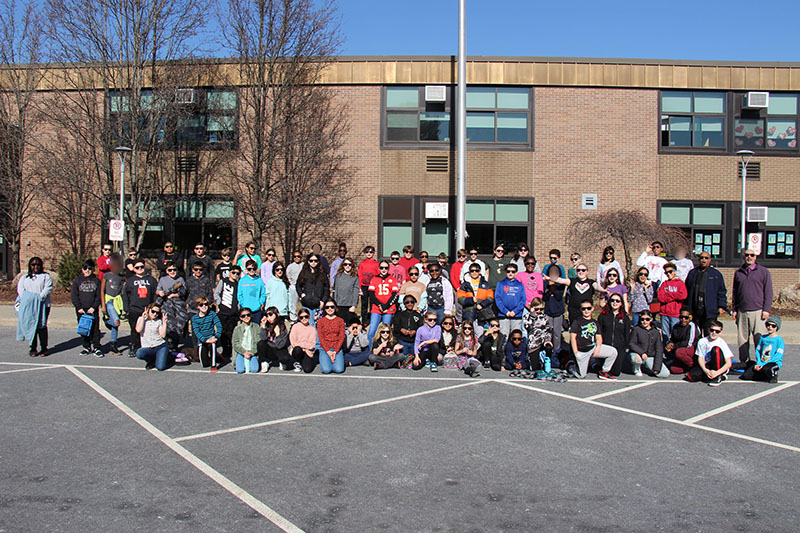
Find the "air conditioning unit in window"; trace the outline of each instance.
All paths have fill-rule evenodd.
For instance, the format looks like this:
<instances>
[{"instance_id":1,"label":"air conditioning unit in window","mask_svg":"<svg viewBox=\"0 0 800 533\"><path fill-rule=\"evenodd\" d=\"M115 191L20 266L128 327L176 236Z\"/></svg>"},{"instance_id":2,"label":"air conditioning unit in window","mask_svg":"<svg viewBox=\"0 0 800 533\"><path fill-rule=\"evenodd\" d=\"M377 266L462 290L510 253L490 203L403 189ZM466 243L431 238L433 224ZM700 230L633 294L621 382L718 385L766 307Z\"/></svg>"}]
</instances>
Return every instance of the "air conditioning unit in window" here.
<instances>
[{"instance_id":1,"label":"air conditioning unit in window","mask_svg":"<svg viewBox=\"0 0 800 533\"><path fill-rule=\"evenodd\" d=\"M189 88L176 89L176 103L181 104L190 104L194 103L194 89Z\"/></svg>"},{"instance_id":2,"label":"air conditioning unit in window","mask_svg":"<svg viewBox=\"0 0 800 533\"><path fill-rule=\"evenodd\" d=\"M755 206L753 207L747 207L747 211L746 218L748 222L767 222L768 218L768 208L764 206Z\"/></svg>"},{"instance_id":3,"label":"air conditioning unit in window","mask_svg":"<svg viewBox=\"0 0 800 533\"><path fill-rule=\"evenodd\" d=\"M761 91L758 92L752 91L744 94L743 108L750 109L763 109L768 107L769 103L769 92Z\"/></svg>"},{"instance_id":4,"label":"air conditioning unit in window","mask_svg":"<svg viewBox=\"0 0 800 533\"><path fill-rule=\"evenodd\" d=\"M446 87L437 85L438 86L425 86L425 102L446 102Z\"/></svg>"}]
</instances>

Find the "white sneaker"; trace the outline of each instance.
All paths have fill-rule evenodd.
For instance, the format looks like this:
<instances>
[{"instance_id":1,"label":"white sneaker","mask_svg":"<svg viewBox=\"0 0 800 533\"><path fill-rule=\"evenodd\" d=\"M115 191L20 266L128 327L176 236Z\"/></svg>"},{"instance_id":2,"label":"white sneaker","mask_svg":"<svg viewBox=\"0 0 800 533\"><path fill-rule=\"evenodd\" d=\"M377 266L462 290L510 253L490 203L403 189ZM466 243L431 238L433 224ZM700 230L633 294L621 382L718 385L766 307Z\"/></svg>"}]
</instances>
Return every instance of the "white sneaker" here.
<instances>
[{"instance_id":1,"label":"white sneaker","mask_svg":"<svg viewBox=\"0 0 800 533\"><path fill-rule=\"evenodd\" d=\"M302 367L300 363L295 361L293 370L295 373L299 373L302 372Z\"/></svg>"},{"instance_id":2,"label":"white sneaker","mask_svg":"<svg viewBox=\"0 0 800 533\"><path fill-rule=\"evenodd\" d=\"M634 372L634 376L639 377L643 377L643 374L641 370L638 370Z\"/></svg>"},{"instance_id":3,"label":"white sneaker","mask_svg":"<svg viewBox=\"0 0 800 533\"><path fill-rule=\"evenodd\" d=\"M270 368L269 365L269 363L265 361L261 362L261 373L268 373Z\"/></svg>"}]
</instances>

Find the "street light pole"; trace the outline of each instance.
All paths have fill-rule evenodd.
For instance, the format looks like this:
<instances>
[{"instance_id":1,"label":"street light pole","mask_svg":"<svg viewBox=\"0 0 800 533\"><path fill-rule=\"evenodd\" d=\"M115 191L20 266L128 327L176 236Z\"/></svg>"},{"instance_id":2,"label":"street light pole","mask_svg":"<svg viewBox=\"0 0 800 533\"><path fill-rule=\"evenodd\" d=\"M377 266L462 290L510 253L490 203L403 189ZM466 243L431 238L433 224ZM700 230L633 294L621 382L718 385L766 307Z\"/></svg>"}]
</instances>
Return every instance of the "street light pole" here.
<instances>
[{"instance_id":1,"label":"street light pole","mask_svg":"<svg viewBox=\"0 0 800 533\"><path fill-rule=\"evenodd\" d=\"M131 148L124 146L120 146L115 149L120 159L120 186L119 209L119 220L124 223L124 189L125 167L125 158L127 154L131 152ZM123 248L124 244L124 239L120 243L120 254L124 257L124 252Z\"/></svg>"},{"instance_id":2,"label":"street light pole","mask_svg":"<svg viewBox=\"0 0 800 533\"><path fill-rule=\"evenodd\" d=\"M466 40L465 31L466 9L466 0L459 0L458 23L458 60L457 115L456 119L457 129L457 193L456 250L465 248L466 230L466 106Z\"/></svg>"},{"instance_id":3,"label":"street light pole","mask_svg":"<svg viewBox=\"0 0 800 533\"><path fill-rule=\"evenodd\" d=\"M742 252L747 249L746 234L746 190L747 166L754 152L750 150L740 150L736 152L740 159L742 166L742 189L741 212L741 246L740 251Z\"/></svg>"}]
</instances>

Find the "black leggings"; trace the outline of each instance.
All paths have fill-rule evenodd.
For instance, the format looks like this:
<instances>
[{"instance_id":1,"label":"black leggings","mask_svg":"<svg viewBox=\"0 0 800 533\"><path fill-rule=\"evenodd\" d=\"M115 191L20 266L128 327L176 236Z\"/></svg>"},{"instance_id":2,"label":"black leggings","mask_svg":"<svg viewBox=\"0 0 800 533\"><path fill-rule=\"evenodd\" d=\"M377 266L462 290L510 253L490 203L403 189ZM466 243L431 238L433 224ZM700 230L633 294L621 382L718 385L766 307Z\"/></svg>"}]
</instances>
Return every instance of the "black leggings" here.
<instances>
[{"instance_id":1,"label":"black leggings","mask_svg":"<svg viewBox=\"0 0 800 533\"><path fill-rule=\"evenodd\" d=\"M361 316L362 324L370 324L370 313L371 303L369 300L368 292L369 286L365 285L361 287L361 294L360 298L361 304Z\"/></svg>"},{"instance_id":2,"label":"black leggings","mask_svg":"<svg viewBox=\"0 0 800 533\"><path fill-rule=\"evenodd\" d=\"M203 343L198 342L198 355L203 367L207 368L213 365L215 367L219 365L219 361L215 357L216 343L201 342Z\"/></svg>"},{"instance_id":3,"label":"black leggings","mask_svg":"<svg viewBox=\"0 0 800 533\"><path fill-rule=\"evenodd\" d=\"M267 340L262 340L257 343L257 352L258 358L261 363L266 362L271 366L283 365L283 370L292 370L293 368L294 359L289 354L288 348L280 348L280 349L269 346Z\"/></svg>"},{"instance_id":4,"label":"black leggings","mask_svg":"<svg viewBox=\"0 0 800 533\"><path fill-rule=\"evenodd\" d=\"M425 366L426 361L429 361L433 364L439 364L439 348L438 343L434 343L423 346L420 350L419 354L420 364L413 367L414 370L419 370Z\"/></svg>"},{"instance_id":5,"label":"black leggings","mask_svg":"<svg viewBox=\"0 0 800 533\"><path fill-rule=\"evenodd\" d=\"M316 367L318 363L318 353L315 349L313 357L309 357L301 347L294 347L292 354L293 359L301 364L302 370L306 373L311 373Z\"/></svg>"},{"instance_id":6,"label":"black leggings","mask_svg":"<svg viewBox=\"0 0 800 533\"><path fill-rule=\"evenodd\" d=\"M769 381L774 378L777 379L779 368L776 363L768 363L762 366L761 370L755 370L756 362L754 361L748 361L747 366L741 379L745 380L762 381Z\"/></svg>"},{"instance_id":7,"label":"black leggings","mask_svg":"<svg viewBox=\"0 0 800 533\"><path fill-rule=\"evenodd\" d=\"M94 319L88 335L81 335L83 348L87 349L91 348L100 349L100 343L99 326L100 316L97 309L93 315ZM79 321L82 314L76 312L76 315ZM46 338L42 345L46 347L47 342Z\"/></svg>"},{"instance_id":8,"label":"black leggings","mask_svg":"<svg viewBox=\"0 0 800 533\"><path fill-rule=\"evenodd\" d=\"M719 347L714 347L709 355L709 359L706 363L706 368L710 370L719 370L725 363L724 355ZM709 381L709 380L702 368L697 364L690 369L686 376L687 380L692 382Z\"/></svg>"},{"instance_id":9,"label":"black leggings","mask_svg":"<svg viewBox=\"0 0 800 533\"><path fill-rule=\"evenodd\" d=\"M48 347L48 330L46 326L45 327L37 328L30 346L30 351L36 351L37 347L37 339L42 352L46 351ZM46 323L50 313L51 309L50 307L45 307L45 323Z\"/></svg>"},{"instance_id":10,"label":"black leggings","mask_svg":"<svg viewBox=\"0 0 800 533\"><path fill-rule=\"evenodd\" d=\"M545 356L549 359L551 359L551 368L552 366L552 346L546 346L535 349L529 353L529 363L532 370L544 370L539 354L541 350L545 350Z\"/></svg>"},{"instance_id":11,"label":"black leggings","mask_svg":"<svg viewBox=\"0 0 800 533\"><path fill-rule=\"evenodd\" d=\"M499 372L502 368L504 355L499 351L493 352L494 339L490 338L486 338L482 344L478 353L481 363L489 362L492 369Z\"/></svg>"}]
</instances>

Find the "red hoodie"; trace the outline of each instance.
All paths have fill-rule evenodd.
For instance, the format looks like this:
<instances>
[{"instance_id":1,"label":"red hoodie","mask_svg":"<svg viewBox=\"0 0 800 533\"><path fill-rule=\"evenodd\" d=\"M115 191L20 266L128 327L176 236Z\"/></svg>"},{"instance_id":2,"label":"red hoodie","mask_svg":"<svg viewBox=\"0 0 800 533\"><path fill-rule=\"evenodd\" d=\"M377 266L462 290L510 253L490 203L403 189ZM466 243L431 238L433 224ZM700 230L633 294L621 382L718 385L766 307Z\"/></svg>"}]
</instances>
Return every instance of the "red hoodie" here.
<instances>
[{"instance_id":1,"label":"red hoodie","mask_svg":"<svg viewBox=\"0 0 800 533\"><path fill-rule=\"evenodd\" d=\"M379 264L377 260L373 259L363 259L358 266L358 272L359 282L361 286L369 286L370 283L373 276L377 276L379 273Z\"/></svg>"},{"instance_id":2,"label":"red hoodie","mask_svg":"<svg viewBox=\"0 0 800 533\"><path fill-rule=\"evenodd\" d=\"M687 290L683 281L676 277L676 278L662 282L658 289L657 298L662 305L660 312L662 316L673 317L679 317L682 305L687 296Z\"/></svg>"}]
</instances>

